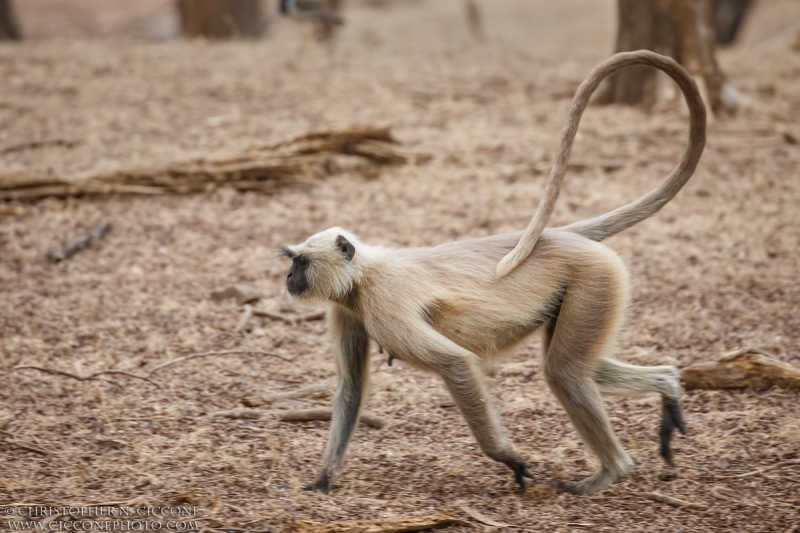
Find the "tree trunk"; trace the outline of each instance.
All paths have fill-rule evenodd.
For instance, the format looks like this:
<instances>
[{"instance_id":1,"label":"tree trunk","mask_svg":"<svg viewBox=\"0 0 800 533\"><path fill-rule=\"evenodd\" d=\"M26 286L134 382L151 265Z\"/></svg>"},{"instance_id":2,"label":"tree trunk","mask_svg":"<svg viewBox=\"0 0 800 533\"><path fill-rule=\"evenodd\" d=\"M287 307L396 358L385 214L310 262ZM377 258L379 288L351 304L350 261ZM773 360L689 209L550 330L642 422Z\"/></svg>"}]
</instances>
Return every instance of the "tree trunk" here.
<instances>
[{"instance_id":1,"label":"tree trunk","mask_svg":"<svg viewBox=\"0 0 800 533\"><path fill-rule=\"evenodd\" d=\"M675 57L687 70L699 85L706 105L713 111L717 112L723 107L722 96L722 90L725 79L716 60L716 37L714 29L711 0L673 0L673 13L676 22L675 27L677 46Z\"/></svg>"},{"instance_id":2,"label":"tree trunk","mask_svg":"<svg viewBox=\"0 0 800 533\"><path fill-rule=\"evenodd\" d=\"M646 49L675 58L698 83L708 109L715 112L733 105L732 96L733 90L724 95L725 79L716 60L716 41L711 0L618 0L618 30L616 52ZM649 66L625 68L611 76L601 100L607 103L639 104L652 105L659 99L662 81L667 79Z\"/></svg>"},{"instance_id":3,"label":"tree trunk","mask_svg":"<svg viewBox=\"0 0 800 533\"><path fill-rule=\"evenodd\" d=\"M182 36L187 38L202 37L217 39L248 38L257 38L263 35L266 25L266 19L261 0L177 0L177 7L180 15Z\"/></svg>"},{"instance_id":4,"label":"tree trunk","mask_svg":"<svg viewBox=\"0 0 800 533\"><path fill-rule=\"evenodd\" d=\"M476 0L465 0L464 3L465 12L471 36L473 40L481 42L485 40L485 34L481 7Z\"/></svg>"},{"instance_id":5,"label":"tree trunk","mask_svg":"<svg viewBox=\"0 0 800 533\"><path fill-rule=\"evenodd\" d=\"M664 55L673 56L675 47L674 40L672 15L669 9L670 0L618 0L618 28L616 48L617 52L647 49ZM631 105L641 104L652 105L655 101L658 71L648 66L631 66L613 74L609 79L607 98L610 103L621 103Z\"/></svg>"},{"instance_id":6,"label":"tree trunk","mask_svg":"<svg viewBox=\"0 0 800 533\"><path fill-rule=\"evenodd\" d=\"M324 0L322 3L324 11L329 14L333 15L333 17L323 17L316 26L315 34L318 41L331 41L335 37L338 28L341 24L341 20L335 23L334 19L338 18L344 7L344 0Z\"/></svg>"},{"instance_id":7,"label":"tree trunk","mask_svg":"<svg viewBox=\"0 0 800 533\"><path fill-rule=\"evenodd\" d=\"M717 38L717 42L724 45L728 45L734 42L741 27L743 21L753 2L752 0L713 0L714 21Z\"/></svg>"},{"instance_id":8,"label":"tree trunk","mask_svg":"<svg viewBox=\"0 0 800 533\"><path fill-rule=\"evenodd\" d=\"M20 32L11 0L0 0L0 40L20 40L22 37Z\"/></svg>"}]
</instances>

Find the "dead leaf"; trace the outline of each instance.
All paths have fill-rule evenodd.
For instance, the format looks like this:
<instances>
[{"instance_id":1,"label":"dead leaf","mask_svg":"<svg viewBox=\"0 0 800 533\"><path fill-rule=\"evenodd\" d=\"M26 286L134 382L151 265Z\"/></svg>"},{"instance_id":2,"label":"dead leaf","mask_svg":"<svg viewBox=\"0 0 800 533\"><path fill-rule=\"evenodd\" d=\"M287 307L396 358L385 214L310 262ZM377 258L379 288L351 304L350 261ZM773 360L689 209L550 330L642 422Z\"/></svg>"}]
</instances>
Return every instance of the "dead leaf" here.
<instances>
[{"instance_id":1,"label":"dead leaf","mask_svg":"<svg viewBox=\"0 0 800 533\"><path fill-rule=\"evenodd\" d=\"M514 527L509 524L502 523L494 520L485 516L476 510L460 502L458 505L459 508L471 517L483 524L495 527Z\"/></svg>"}]
</instances>

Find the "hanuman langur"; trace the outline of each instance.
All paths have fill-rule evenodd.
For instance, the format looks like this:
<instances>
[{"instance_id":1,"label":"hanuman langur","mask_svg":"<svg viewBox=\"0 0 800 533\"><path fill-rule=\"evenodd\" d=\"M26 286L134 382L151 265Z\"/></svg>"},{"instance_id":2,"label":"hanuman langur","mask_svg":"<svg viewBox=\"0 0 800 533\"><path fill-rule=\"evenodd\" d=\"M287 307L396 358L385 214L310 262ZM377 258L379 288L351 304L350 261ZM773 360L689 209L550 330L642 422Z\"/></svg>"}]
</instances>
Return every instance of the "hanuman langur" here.
<instances>
[{"instance_id":1,"label":"hanuman langur","mask_svg":"<svg viewBox=\"0 0 800 533\"><path fill-rule=\"evenodd\" d=\"M358 418L367 382L370 339L374 340L394 358L440 374L484 453L511 468L522 489L531 475L526 464L506 436L484 382L481 363L541 328L544 336L543 372L548 386L566 410L574 427L603 466L595 474L563 488L575 494L592 494L621 479L633 465L614 434L600 394L632 394L654 392L662 394L661 456L672 465L670 441L674 428L685 431L679 401L681 389L677 371L673 366L642 367L620 362L609 356L628 301L628 274L622 261L612 250L599 242L653 215L675 196L693 173L704 148L706 113L697 85L675 61L648 51L619 53L597 66L580 86L572 104L542 202L526 231L453 242L430 248L389 248L367 245L350 232L335 227L312 236L302 244L284 247L283 254L292 260L286 284L291 299L329 302L333 348L339 377L329 438L318 479L305 489L327 492L334 482ZM554 229L544 229L557 199L582 111L601 80L619 68L636 64L650 65L666 72L680 86L690 110L689 147L678 165L661 185L636 201L598 217Z\"/></svg>"}]
</instances>

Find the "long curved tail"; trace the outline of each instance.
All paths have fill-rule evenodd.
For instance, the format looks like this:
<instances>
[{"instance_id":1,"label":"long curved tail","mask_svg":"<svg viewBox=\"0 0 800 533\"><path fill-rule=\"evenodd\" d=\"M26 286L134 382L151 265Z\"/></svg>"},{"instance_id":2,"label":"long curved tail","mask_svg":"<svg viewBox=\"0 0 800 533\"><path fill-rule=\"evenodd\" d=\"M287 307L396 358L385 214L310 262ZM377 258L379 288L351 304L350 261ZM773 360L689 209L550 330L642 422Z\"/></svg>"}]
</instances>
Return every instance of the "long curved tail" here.
<instances>
[{"instance_id":1,"label":"long curved tail","mask_svg":"<svg viewBox=\"0 0 800 533\"><path fill-rule=\"evenodd\" d=\"M694 81L682 67L672 59L650 51L641 50L633 52L618 53L594 68L578 89L569 111L567 123L563 130L556 158L540 206L515 248L499 262L496 272L496 278L502 278L511 272L528 257L534 248L551 215L562 185L573 142L583 113L592 94L603 79L613 72L626 66L638 64L653 66L667 73L680 87L688 105L690 113L689 145L679 164L657 188L631 203L600 216L568 225L561 229L579 234L595 241L599 241L630 227L654 214L674 197L692 175L702 154L705 145L706 111L699 91Z\"/></svg>"}]
</instances>

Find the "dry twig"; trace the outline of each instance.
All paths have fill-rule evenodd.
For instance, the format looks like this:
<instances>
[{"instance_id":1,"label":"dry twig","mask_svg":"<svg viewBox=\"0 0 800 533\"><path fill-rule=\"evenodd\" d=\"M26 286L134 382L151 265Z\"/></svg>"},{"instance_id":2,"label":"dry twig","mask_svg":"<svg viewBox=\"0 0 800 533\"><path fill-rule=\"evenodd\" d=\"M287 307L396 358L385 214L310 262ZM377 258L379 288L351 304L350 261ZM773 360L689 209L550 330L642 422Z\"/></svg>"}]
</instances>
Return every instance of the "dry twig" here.
<instances>
[{"instance_id":1,"label":"dry twig","mask_svg":"<svg viewBox=\"0 0 800 533\"><path fill-rule=\"evenodd\" d=\"M47 257L54 263L60 262L70 258L79 251L89 246L93 243L103 238L111 231L112 227L110 223L106 222L96 226L90 231L82 234L68 241L58 248L52 249L47 253Z\"/></svg>"},{"instance_id":2,"label":"dry twig","mask_svg":"<svg viewBox=\"0 0 800 533\"><path fill-rule=\"evenodd\" d=\"M85 376L84 376L61 370L32 365L21 365L14 368L13 370L32 369L55 375L59 375L82 381L87 381L94 380L104 375L111 375L116 374L146 381L159 388L162 388L161 384L151 377L156 372L164 368L189 360L204 357L227 355L247 355L270 356L278 357L287 361L293 360L294 358L271 352L248 350L229 350L227 351L214 351L191 354L173 359L160 364L153 368L145 375L139 375L125 370L109 369L100 370Z\"/></svg>"},{"instance_id":3,"label":"dry twig","mask_svg":"<svg viewBox=\"0 0 800 533\"><path fill-rule=\"evenodd\" d=\"M257 398L243 398L242 403L248 407L258 407L265 404L273 403L280 400L297 399L309 397L314 397L318 398L330 396L332 394L331 385L324 383L320 383L294 390L276 393Z\"/></svg>"},{"instance_id":4,"label":"dry twig","mask_svg":"<svg viewBox=\"0 0 800 533\"><path fill-rule=\"evenodd\" d=\"M147 376L149 376L162 369L188 360L205 357L229 355L248 355L269 356L278 357L286 361L291 361L295 357L285 356L277 353L271 352L248 350L243 350L214 351L196 353L183 356L164 362L151 369Z\"/></svg>"},{"instance_id":5,"label":"dry twig","mask_svg":"<svg viewBox=\"0 0 800 533\"><path fill-rule=\"evenodd\" d=\"M49 140L29 142L13 145L0 150L0 155L20 151L43 148L54 146L62 146L67 148L71 148L77 144L76 142L59 139L52 139L54 140Z\"/></svg>"},{"instance_id":6,"label":"dry twig","mask_svg":"<svg viewBox=\"0 0 800 533\"><path fill-rule=\"evenodd\" d=\"M686 508L704 510L708 509L708 505L700 502L691 502L668 496L658 492L636 492L635 495L641 497L654 501L667 504L677 508Z\"/></svg>"},{"instance_id":7,"label":"dry twig","mask_svg":"<svg viewBox=\"0 0 800 533\"><path fill-rule=\"evenodd\" d=\"M719 485L715 485L709 491L714 497L723 501L734 503L746 506L753 506L754 504L750 502L740 500L732 489Z\"/></svg>"},{"instance_id":8,"label":"dry twig","mask_svg":"<svg viewBox=\"0 0 800 533\"><path fill-rule=\"evenodd\" d=\"M289 325L293 326L301 322L320 320L326 316L326 310L321 310L312 312L294 317L290 317L282 314L273 312L266 310L259 310L254 310L254 315L257 316L269 318L282 321Z\"/></svg>"},{"instance_id":9,"label":"dry twig","mask_svg":"<svg viewBox=\"0 0 800 533\"><path fill-rule=\"evenodd\" d=\"M32 369L47 373L54 375L59 375L81 381L89 381L94 380L103 375L116 374L146 381L161 389L161 384L149 377L150 374L144 376L132 373L124 370L106 369L95 372L85 376L82 376L61 370L32 365L22 365L14 367L14 370Z\"/></svg>"},{"instance_id":10,"label":"dry twig","mask_svg":"<svg viewBox=\"0 0 800 533\"><path fill-rule=\"evenodd\" d=\"M800 458L797 458L779 462L769 466L765 467L749 472L741 474L726 476L719 476L720 478L729 479L738 479L745 478L765 473L766 472L782 468L786 466L796 465L800 465Z\"/></svg>"},{"instance_id":11,"label":"dry twig","mask_svg":"<svg viewBox=\"0 0 800 533\"><path fill-rule=\"evenodd\" d=\"M298 521L294 523L292 530L297 533L399 533L423 531L449 526L475 527L470 523L442 513L423 517L397 518L358 521L336 522L325 524L308 521Z\"/></svg>"},{"instance_id":12,"label":"dry twig","mask_svg":"<svg viewBox=\"0 0 800 533\"><path fill-rule=\"evenodd\" d=\"M332 410L326 408L290 410L265 410L241 408L215 412L208 415L214 417L223 417L235 419L256 420L266 417L275 417L281 421L326 421L332 419ZM384 427L386 423L383 419L368 415L363 414L359 416L359 421L366 425L380 429Z\"/></svg>"}]
</instances>

